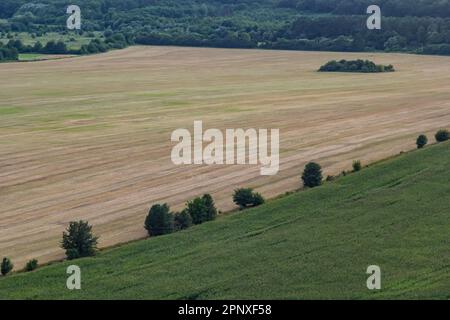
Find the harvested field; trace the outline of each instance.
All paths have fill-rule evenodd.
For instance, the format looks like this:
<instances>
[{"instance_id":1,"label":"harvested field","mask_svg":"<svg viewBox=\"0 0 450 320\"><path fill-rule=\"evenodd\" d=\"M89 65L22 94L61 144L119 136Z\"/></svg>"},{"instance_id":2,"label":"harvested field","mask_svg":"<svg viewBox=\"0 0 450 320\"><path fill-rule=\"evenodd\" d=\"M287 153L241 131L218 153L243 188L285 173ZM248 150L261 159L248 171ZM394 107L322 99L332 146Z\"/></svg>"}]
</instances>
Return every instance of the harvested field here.
<instances>
[{"instance_id":1,"label":"harvested field","mask_svg":"<svg viewBox=\"0 0 450 320\"><path fill-rule=\"evenodd\" d=\"M368 163L414 148L416 136L420 133L432 134L440 127L450 127L450 58L396 54L330 53L163 47L134 47L100 55L27 63L0 64L0 256L10 256L19 268L30 258L38 258L42 262L64 257L59 245L62 232L70 220L85 219L94 225L103 247L145 236L143 221L149 207L156 202L167 202L176 210L187 200L205 192L212 193L219 208L224 211L234 208L230 197L234 188L251 185L268 198L300 187L299 177L305 163L311 160L319 161L325 168L325 174L335 174L350 167L355 158ZM204 128L280 128L280 172L274 176L264 177L259 175L259 166L174 166L170 159L172 131L178 128L192 129L194 120L203 120ZM393 64L398 72L380 74L316 73L317 68L332 59L358 59L369 59L380 64Z\"/></svg>"}]
</instances>

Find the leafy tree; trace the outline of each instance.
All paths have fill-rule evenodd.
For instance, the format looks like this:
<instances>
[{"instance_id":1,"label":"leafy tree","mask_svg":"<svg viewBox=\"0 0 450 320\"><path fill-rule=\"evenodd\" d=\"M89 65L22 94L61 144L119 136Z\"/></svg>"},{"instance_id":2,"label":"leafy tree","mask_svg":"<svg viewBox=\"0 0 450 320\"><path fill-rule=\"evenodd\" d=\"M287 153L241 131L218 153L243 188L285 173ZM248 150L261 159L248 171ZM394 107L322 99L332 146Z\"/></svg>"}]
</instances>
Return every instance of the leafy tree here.
<instances>
[{"instance_id":1,"label":"leafy tree","mask_svg":"<svg viewBox=\"0 0 450 320\"><path fill-rule=\"evenodd\" d=\"M37 41L33 46L32 50L30 50L36 53L38 53L42 52L43 48L43 46L41 42L39 41Z\"/></svg>"},{"instance_id":2,"label":"leafy tree","mask_svg":"<svg viewBox=\"0 0 450 320\"><path fill-rule=\"evenodd\" d=\"M305 167L304 171L302 175L302 178L304 186L312 188L315 187L320 186L322 183L322 170L320 165L314 162L309 162Z\"/></svg>"},{"instance_id":3,"label":"leafy tree","mask_svg":"<svg viewBox=\"0 0 450 320\"><path fill-rule=\"evenodd\" d=\"M11 272L14 266L10 259L6 257L4 257L1 264L0 269L2 275L5 276L10 272Z\"/></svg>"},{"instance_id":4,"label":"leafy tree","mask_svg":"<svg viewBox=\"0 0 450 320\"><path fill-rule=\"evenodd\" d=\"M174 215L170 211L170 207L166 204L157 204L152 206L145 220L145 228L150 236L157 236L172 233L174 230Z\"/></svg>"},{"instance_id":5,"label":"leafy tree","mask_svg":"<svg viewBox=\"0 0 450 320\"><path fill-rule=\"evenodd\" d=\"M353 165L353 170L356 172L360 171L362 168L361 161L357 160L358 161L354 161L352 167Z\"/></svg>"},{"instance_id":6,"label":"leafy tree","mask_svg":"<svg viewBox=\"0 0 450 320\"><path fill-rule=\"evenodd\" d=\"M33 259L28 261L25 267L25 271L32 271L38 268L38 261L37 259Z\"/></svg>"},{"instance_id":7,"label":"leafy tree","mask_svg":"<svg viewBox=\"0 0 450 320\"><path fill-rule=\"evenodd\" d=\"M205 203L202 198L198 197L186 203L186 210L190 215L192 218L193 224L200 224L207 220L207 209Z\"/></svg>"},{"instance_id":8,"label":"leafy tree","mask_svg":"<svg viewBox=\"0 0 450 320\"><path fill-rule=\"evenodd\" d=\"M424 148L427 144L428 142L428 140L427 136L422 134L423 135L419 135L416 141L417 148L420 149Z\"/></svg>"},{"instance_id":9,"label":"leafy tree","mask_svg":"<svg viewBox=\"0 0 450 320\"><path fill-rule=\"evenodd\" d=\"M254 206L258 206L263 204L265 203L265 199L263 197L260 193L254 192L253 195L253 201L252 205Z\"/></svg>"},{"instance_id":10,"label":"leafy tree","mask_svg":"<svg viewBox=\"0 0 450 320\"><path fill-rule=\"evenodd\" d=\"M239 206L241 210L248 207L252 207L260 205L264 203L265 201L261 194L252 191L254 190L250 188L241 188L235 190L233 196L233 202Z\"/></svg>"},{"instance_id":11,"label":"leafy tree","mask_svg":"<svg viewBox=\"0 0 450 320\"><path fill-rule=\"evenodd\" d=\"M450 131L446 130L442 129L443 130L439 130L435 135L435 138L437 142L443 142L449 140L450 137L449 132Z\"/></svg>"},{"instance_id":12,"label":"leafy tree","mask_svg":"<svg viewBox=\"0 0 450 320\"><path fill-rule=\"evenodd\" d=\"M81 221L76 221L70 222L68 227L64 233L63 231L63 239L61 245L62 248L66 250L66 255L69 260L83 257L92 256L96 254L97 248L98 237L95 237L92 232L92 228L87 221L79 220Z\"/></svg>"},{"instance_id":13,"label":"leafy tree","mask_svg":"<svg viewBox=\"0 0 450 320\"><path fill-rule=\"evenodd\" d=\"M194 224L200 224L204 222L214 220L217 215L217 210L214 203L212 196L208 194L206 194L201 197L196 198L188 202L186 210L191 216Z\"/></svg>"},{"instance_id":14,"label":"leafy tree","mask_svg":"<svg viewBox=\"0 0 450 320\"><path fill-rule=\"evenodd\" d=\"M174 229L177 231L183 230L188 228L192 226L192 218L190 214L189 214L187 210L183 210L183 211L175 213L174 218Z\"/></svg>"},{"instance_id":15,"label":"leafy tree","mask_svg":"<svg viewBox=\"0 0 450 320\"><path fill-rule=\"evenodd\" d=\"M214 200L210 194L204 194L202 198L203 201L206 209L206 221L210 221L215 219L217 215L217 209L215 206Z\"/></svg>"}]
</instances>

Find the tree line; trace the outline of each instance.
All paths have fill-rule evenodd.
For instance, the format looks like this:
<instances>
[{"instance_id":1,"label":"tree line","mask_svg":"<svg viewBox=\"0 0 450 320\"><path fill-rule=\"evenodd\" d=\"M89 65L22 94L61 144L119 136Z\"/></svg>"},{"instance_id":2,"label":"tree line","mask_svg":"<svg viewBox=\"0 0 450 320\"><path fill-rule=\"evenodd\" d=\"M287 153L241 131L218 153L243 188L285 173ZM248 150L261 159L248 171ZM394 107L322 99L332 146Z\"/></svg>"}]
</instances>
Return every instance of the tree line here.
<instances>
[{"instance_id":1,"label":"tree line","mask_svg":"<svg viewBox=\"0 0 450 320\"><path fill-rule=\"evenodd\" d=\"M172 212L167 203L152 205L144 221L144 226L149 236L154 237L169 234L187 229L194 225L198 225L215 220L219 212L216 207L213 199L210 194L206 194L187 202L185 208L179 212ZM65 250L66 258L70 260L97 255L97 250L98 238L93 234L91 225L86 221L81 220L79 221L72 221L63 233L61 244L61 248ZM233 202L242 210L261 205L265 203L264 197L250 188L240 188L233 191ZM321 165L315 162L310 162L305 165L301 178L303 187L308 188L313 188L321 186L324 180ZM14 265L9 257L4 257L0 265L0 272L4 277L13 270ZM450 132L445 129L439 129L434 136L437 143L441 143L450 140ZM418 149L422 149L428 144L428 139L426 135L422 134L417 137L416 144ZM32 271L38 268L38 260L33 259L28 261L23 271ZM361 161L357 160L352 163L353 172L358 172L362 170L362 166ZM326 181L332 181L336 178L332 176L327 176ZM340 174L344 176L349 173L344 171Z\"/></svg>"},{"instance_id":2,"label":"tree line","mask_svg":"<svg viewBox=\"0 0 450 320\"><path fill-rule=\"evenodd\" d=\"M13 47L2 45L4 44L0 43L0 62L3 61L11 61L18 60L19 53L17 49Z\"/></svg>"},{"instance_id":3,"label":"tree line","mask_svg":"<svg viewBox=\"0 0 450 320\"><path fill-rule=\"evenodd\" d=\"M18 53L30 53L53 54L91 54L105 52L112 49L121 49L135 43L133 39L120 33L112 34L102 39L93 39L88 43L90 44L82 45L80 49L69 49L64 41L60 40L50 40L44 46L39 40L32 45L26 45L19 39L10 39L6 45L0 44L0 62L2 59L2 53L4 49L11 56L3 55L7 58L3 60L18 60Z\"/></svg>"},{"instance_id":4,"label":"tree line","mask_svg":"<svg viewBox=\"0 0 450 320\"><path fill-rule=\"evenodd\" d=\"M416 0L413 5L410 0L262 0L213 0L205 2L194 0L146 0L80 0L76 3L82 8L82 27L84 32L97 31L122 35L127 41L119 41L110 46L106 41L99 40L85 46L80 53L93 53L127 44L203 46L211 47L343 51L383 51L410 52L428 54L450 54L450 0ZM61 0L43 0L38 3L29 3L23 0L3 0L0 6L0 18L7 19L0 24L0 32L9 34L13 32L43 33L48 32L68 32L65 28L65 2ZM368 30L366 26L366 8L374 3L380 5L383 17L381 30Z\"/></svg>"}]
</instances>

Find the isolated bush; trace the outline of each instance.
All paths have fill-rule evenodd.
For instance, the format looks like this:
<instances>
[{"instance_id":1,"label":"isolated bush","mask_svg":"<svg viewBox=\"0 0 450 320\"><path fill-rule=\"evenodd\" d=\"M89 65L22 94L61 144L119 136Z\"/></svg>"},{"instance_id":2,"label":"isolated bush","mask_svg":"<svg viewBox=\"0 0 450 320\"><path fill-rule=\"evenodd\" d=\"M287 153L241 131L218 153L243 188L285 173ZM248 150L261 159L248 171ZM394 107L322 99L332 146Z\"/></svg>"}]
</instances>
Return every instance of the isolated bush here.
<instances>
[{"instance_id":1,"label":"isolated bush","mask_svg":"<svg viewBox=\"0 0 450 320\"><path fill-rule=\"evenodd\" d=\"M95 237L92 232L92 228L87 221L81 220L77 222L70 222L68 228L63 234L63 239L61 245L62 248L66 250L66 255L69 260L75 259L80 257L84 257L91 256L95 255L97 248L98 237Z\"/></svg>"},{"instance_id":2,"label":"isolated bush","mask_svg":"<svg viewBox=\"0 0 450 320\"><path fill-rule=\"evenodd\" d=\"M252 207L260 205L264 203L265 201L261 194L252 191L254 190L250 188L241 188L235 190L233 195L233 199L234 203L238 205L241 209L243 209L247 207Z\"/></svg>"},{"instance_id":3,"label":"isolated bush","mask_svg":"<svg viewBox=\"0 0 450 320\"><path fill-rule=\"evenodd\" d=\"M10 272L11 272L14 266L10 259L6 257L4 257L1 264L0 269L2 275L5 276Z\"/></svg>"},{"instance_id":4,"label":"isolated bush","mask_svg":"<svg viewBox=\"0 0 450 320\"><path fill-rule=\"evenodd\" d=\"M38 268L38 261L37 259L33 259L28 261L25 267L25 271L30 272L28 271L32 271Z\"/></svg>"},{"instance_id":5,"label":"isolated bush","mask_svg":"<svg viewBox=\"0 0 450 320\"><path fill-rule=\"evenodd\" d=\"M316 187L322 184L322 173L321 166L315 162L311 162L306 165L303 173L301 178L302 178L304 186L309 187L311 188Z\"/></svg>"},{"instance_id":6,"label":"isolated bush","mask_svg":"<svg viewBox=\"0 0 450 320\"><path fill-rule=\"evenodd\" d=\"M144 226L147 231L149 235L154 236L162 235L172 233L174 230L174 215L170 213L170 207L166 204L157 204L152 206L145 220L145 226Z\"/></svg>"},{"instance_id":7,"label":"isolated bush","mask_svg":"<svg viewBox=\"0 0 450 320\"><path fill-rule=\"evenodd\" d=\"M189 214L187 210L183 210L183 211L175 213L174 218L174 229L177 231L183 230L188 228L192 226L192 218L190 214Z\"/></svg>"},{"instance_id":8,"label":"isolated bush","mask_svg":"<svg viewBox=\"0 0 450 320\"><path fill-rule=\"evenodd\" d=\"M443 130L439 130L435 135L435 138L437 142L443 142L449 140L450 136L449 131L447 130L441 129Z\"/></svg>"},{"instance_id":9,"label":"isolated bush","mask_svg":"<svg viewBox=\"0 0 450 320\"><path fill-rule=\"evenodd\" d=\"M196 198L188 202L186 210L191 216L194 224L200 224L204 222L214 220L217 215L217 210L211 195L205 194L200 198Z\"/></svg>"},{"instance_id":10,"label":"isolated bush","mask_svg":"<svg viewBox=\"0 0 450 320\"><path fill-rule=\"evenodd\" d=\"M419 135L416 141L417 148L420 149L425 147L428 142L428 140L427 136L426 136L422 134L423 135Z\"/></svg>"},{"instance_id":11,"label":"isolated bush","mask_svg":"<svg viewBox=\"0 0 450 320\"><path fill-rule=\"evenodd\" d=\"M353 166L354 173L355 172L357 172L361 170L362 168L361 161L357 160L358 161L354 161L352 166Z\"/></svg>"},{"instance_id":12,"label":"isolated bush","mask_svg":"<svg viewBox=\"0 0 450 320\"><path fill-rule=\"evenodd\" d=\"M241 189L236 189L234 192L233 199L234 203L238 205L241 209L251 206L253 202L253 190L250 188L239 188Z\"/></svg>"},{"instance_id":13,"label":"isolated bush","mask_svg":"<svg viewBox=\"0 0 450 320\"><path fill-rule=\"evenodd\" d=\"M46 44L41 50L42 53L51 54L67 54L68 52L68 50L66 44L61 40L57 41L51 40L46 43Z\"/></svg>"}]
</instances>

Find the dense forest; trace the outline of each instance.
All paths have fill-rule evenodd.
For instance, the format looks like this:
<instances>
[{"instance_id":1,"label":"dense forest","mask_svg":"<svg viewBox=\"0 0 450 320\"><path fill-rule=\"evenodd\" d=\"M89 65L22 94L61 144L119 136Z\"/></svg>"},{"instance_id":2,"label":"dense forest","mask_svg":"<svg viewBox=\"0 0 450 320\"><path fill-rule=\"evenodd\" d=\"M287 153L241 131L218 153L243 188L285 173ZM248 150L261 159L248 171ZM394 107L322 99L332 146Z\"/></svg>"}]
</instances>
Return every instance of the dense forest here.
<instances>
[{"instance_id":1,"label":"dense forest","mask_svg":"<svg viewBox=\"0 0 450 320\"><path fill-rule=\"evenodd\" d=\"M247 0L78 0L82 15L82 32L102 31L106 36L101 40L97 39L73 53L92 53L105 51L111 48L119 48L132 44L204 46L216 47L343 51L389 51L434 54L450 54L450 0ZM0 32L3 38L13 39L18 32L27 32L37 35L53 32L74 32L65 30L67 0L0 0ZM381 30L367 30L367 7L373 4L380 5L383 17Z\"/></svg>"}]
</instances>

